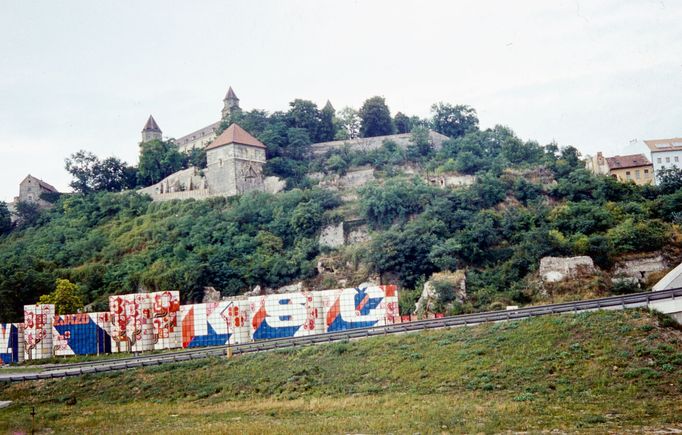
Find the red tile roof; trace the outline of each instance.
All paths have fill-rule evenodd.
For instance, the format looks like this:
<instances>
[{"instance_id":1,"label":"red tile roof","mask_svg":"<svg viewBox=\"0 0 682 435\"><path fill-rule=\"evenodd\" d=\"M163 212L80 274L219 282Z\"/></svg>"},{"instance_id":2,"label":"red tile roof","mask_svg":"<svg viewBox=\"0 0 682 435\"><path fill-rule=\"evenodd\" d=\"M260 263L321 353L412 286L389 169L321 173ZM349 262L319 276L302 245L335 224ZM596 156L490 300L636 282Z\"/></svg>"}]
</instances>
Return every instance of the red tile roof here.
<instances>
[{"instance_id":1,"label":"red tile roof","mask_svg":"<svg viewBox=\"0 0 682 435\"><path fill-rule=\"evenodd\" d=\"M610 170L646 166L652 165L646 157L642 154L636 154L632 155L620 156L608 157L606 158L608 166Z\"/></svg>"},{"instance_id":2,"label":"red tile roof","mask_svg":"<svg viewBox=\"0 0 682 435\"><path fill-rule=\"evenodd\" d=\"M233 123L210 144L208 146L206 150L214 149L226 145L233 143L257 147L265 149L267 147L237 124Z\"/></svg>"}]
</instances>

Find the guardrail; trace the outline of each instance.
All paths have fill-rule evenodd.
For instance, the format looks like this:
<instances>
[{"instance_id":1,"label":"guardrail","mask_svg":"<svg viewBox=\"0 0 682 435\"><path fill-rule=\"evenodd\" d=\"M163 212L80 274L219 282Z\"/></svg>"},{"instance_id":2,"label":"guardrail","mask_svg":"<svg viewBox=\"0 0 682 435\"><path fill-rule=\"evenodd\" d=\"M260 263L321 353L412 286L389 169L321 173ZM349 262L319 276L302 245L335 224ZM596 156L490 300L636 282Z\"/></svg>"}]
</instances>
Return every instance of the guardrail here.
<instances>
[{"instance_id":1,"label":"guardrail","mask_svg":"<svg viewBox=\"0 0 682 435\"><path fill-rule=\"evenodd\" d=\"M298 337L267 340L231 346L233 355L244 354L291 348L315 344L337 342L374 336L450 327L471 326L483 323L516 320L545 315L606 309L621 309L643 307L648 307L650 302L672 300L682 296L682 288L666 290L547 305L526 307L509 311L498 311L478 313L431 319L366 328L353 329L337 332ZM16 382L32 380L60 378L159 365L167 363L181 362L225 355L227 350L225 345L202 348L198 350L186 350L157 354L58 365L52 366L43 371L19 374L0 375L0 381Z\"/></svg>"}]
</instances>

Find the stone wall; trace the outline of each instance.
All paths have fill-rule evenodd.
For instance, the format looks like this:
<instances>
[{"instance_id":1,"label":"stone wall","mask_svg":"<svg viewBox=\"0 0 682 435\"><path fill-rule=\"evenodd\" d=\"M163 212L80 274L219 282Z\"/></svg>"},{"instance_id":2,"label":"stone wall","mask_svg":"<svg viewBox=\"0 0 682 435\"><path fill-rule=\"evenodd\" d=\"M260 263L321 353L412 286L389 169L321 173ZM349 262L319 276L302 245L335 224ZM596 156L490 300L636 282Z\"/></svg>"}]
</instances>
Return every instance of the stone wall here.
<instances>
[{"instance_id":1,"label":"stone wall","mask_svg":"<svg viewBox=\"0 0 682 435\"><path fill-rule=\"evenodd\" d=\"M663 256L659 253L646 256L642 256L638 258L625 259L618 261L614 269L613 274L614 277L626 277L636 279L639 281L646 281L651 274L663 271L668 268Z\"/></svg>"},{"instance_id":2,"label":"stone wall","mask_svg":"<svg viewBox=\"0 0 682 435\"><path fill-rule=\"evenodd\" d=\"M540 266L540 274L543 281L550 283L562 281L562 280L575 278L592 275L595 271L593 260L588 256L578 256L576 257L545 257L541 259Z\"/></svg>"},{"instance_id":3,"label":"stone wall","mask_svg":"<svg viewBox=\"0 0 682 435\"><path fill-rule=\"evenodd\" d=\"M361 151L368 151L380 148L386 140L394 141L399 147L404 149L412 143L411 138L411 133L400 134L345 140L325 142L313 144L311 146L312 151L315 156L323 155L329 151L336 149L340 149L347 146L352 150ZM434 131L430 131L429 134L433 147L437 150L441 148L443 143L448 137Z\"/></svg>"}]
</instances>

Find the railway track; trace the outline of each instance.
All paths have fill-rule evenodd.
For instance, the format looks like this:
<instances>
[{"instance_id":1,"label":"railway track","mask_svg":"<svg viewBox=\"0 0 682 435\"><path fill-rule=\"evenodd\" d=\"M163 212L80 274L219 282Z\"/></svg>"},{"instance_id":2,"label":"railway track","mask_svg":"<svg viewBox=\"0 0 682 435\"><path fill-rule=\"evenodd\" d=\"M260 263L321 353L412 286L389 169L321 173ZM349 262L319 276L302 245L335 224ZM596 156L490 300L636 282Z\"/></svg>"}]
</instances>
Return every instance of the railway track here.
<instances>
[{"instance_id":1,"label":"railway track","mask_svg":"<svg viewBox=\"0 0 682 435\"><path fill-rule=\"evenodd\" d=\"M554 314L583 312L604 309L620 309L648 307L651 302L671 301L682 297L682 288L666 290L547 305L527 307L509 311L496 311L454 316L374 327L353 329L337 332L298 337L266 340L231 346L233 355L245 354L292 348L309 345L342 341L384 335L450 327L471 326L489 322L509 321ZM199 349L185 350L162 353L75 363L38 366L41 370L3 374L0 368L0 382L17 382L34 380L60 378L159 365L163 364L189 361L226 355L227 350L226 346L213 346Z\"/></svg>"}]
</instances>

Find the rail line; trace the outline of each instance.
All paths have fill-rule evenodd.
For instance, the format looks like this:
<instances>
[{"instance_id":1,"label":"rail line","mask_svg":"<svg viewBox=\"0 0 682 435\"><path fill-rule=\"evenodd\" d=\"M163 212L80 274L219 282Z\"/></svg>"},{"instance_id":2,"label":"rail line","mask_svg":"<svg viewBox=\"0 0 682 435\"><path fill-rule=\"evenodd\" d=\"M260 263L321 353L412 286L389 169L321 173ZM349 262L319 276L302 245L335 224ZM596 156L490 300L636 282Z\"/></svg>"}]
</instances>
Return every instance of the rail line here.
<instances>
[{"instance_id":1,"label":"rail line","mask_svg":"<svg viewBox=\"0 0 682 435\"><path fill-rule=\"evenodd\" d=\"M259 341L231 346L232 354L236 355L292 348L315 344L328 343L376 336L450 327L471 326L491 322L509 321L554 314L583 312L604 309L619 309L648 307L650 302L675 300L682 297L682 287L673 289L554 304L526 307L509 311L495 311L431 319L366 328L360 328L331 333ZM225 345L200 348L196 350L184 350L171 352L66 364L45 365L43 371L4 374L0 374L0 382L16 382L45 379L61 378L159 365L169 363L182 362L226 355L227 349Z\"/></svg>"}]
</instances>

